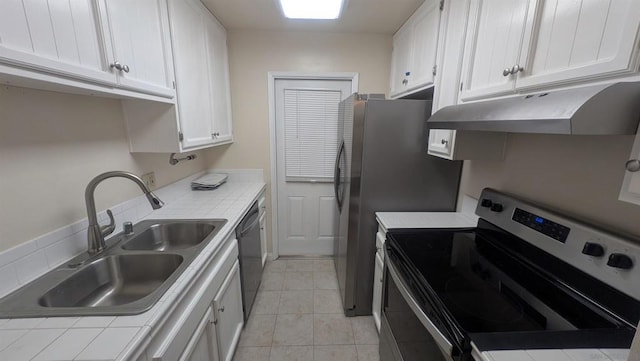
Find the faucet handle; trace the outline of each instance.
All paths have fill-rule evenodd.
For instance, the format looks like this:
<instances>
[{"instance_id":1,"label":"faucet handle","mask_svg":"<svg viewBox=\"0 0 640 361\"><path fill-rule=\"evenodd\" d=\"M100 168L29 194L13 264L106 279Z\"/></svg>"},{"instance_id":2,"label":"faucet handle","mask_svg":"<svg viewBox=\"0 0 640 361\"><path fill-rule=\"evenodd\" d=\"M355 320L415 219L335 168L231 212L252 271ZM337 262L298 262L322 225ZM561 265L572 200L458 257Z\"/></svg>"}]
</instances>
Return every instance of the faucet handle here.
<instances>
[{"instance_id":1,"label":"faucet handle","mask_svg":"<svg viewBox=\"0 0 640 361\"><path fill-rule=\"evenodd\" d=\"M100 226L100 231L103 237L109 235L115 231L115 220L112 211L109 209L106 210L108 217L109 215L110 222L108 225L104 226Z\"/></svg>"}]
</instances>

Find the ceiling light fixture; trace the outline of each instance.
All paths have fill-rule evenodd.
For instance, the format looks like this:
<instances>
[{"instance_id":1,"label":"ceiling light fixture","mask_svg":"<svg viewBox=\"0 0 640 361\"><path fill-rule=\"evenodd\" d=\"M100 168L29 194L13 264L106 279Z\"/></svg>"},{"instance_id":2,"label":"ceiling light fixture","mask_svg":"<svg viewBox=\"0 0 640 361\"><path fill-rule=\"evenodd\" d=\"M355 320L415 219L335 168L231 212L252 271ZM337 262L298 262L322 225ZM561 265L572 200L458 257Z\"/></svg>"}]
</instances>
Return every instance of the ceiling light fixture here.
<instances>
[{"instance_id":1,"label":"ceiling light fixture","mask_svg":"<svg viewBox=\"0 0 640 361\"><path fill-rule=\"evenodd\" d=\"M283 11L285 17L292 19L336 19L340 17L343 7L344 0L278 0Z\"/></svg>"}]
</instances>

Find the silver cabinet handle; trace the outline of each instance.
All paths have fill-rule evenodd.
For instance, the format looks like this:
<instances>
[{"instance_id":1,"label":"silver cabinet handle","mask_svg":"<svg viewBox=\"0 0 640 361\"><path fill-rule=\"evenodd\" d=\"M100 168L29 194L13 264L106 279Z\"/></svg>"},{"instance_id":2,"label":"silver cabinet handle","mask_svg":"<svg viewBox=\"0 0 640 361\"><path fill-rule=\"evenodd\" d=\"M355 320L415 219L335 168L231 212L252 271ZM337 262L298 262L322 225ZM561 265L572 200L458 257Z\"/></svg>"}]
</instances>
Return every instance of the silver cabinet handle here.
<instances>
[{"instance_id":1,"label":"silver cabinet handle","mask_svg":"<svg viewBox=\"0 0 640 361\"><path fill-rule=\"evenodd\" d=\"M516 73L520 72L524 71L524 68L517 64L516 65L515 64L511 70L511 74L518 74Z\"/></svg>"},{"instance_id":2,"label":"silver cabinet handle","mask_svg":"<svg viewBox=\"0 0 640 361\"><path fill-rule=\"evenodd\" d=\"M510 75L514 75L520 72L524 71L524 68L521 66L517 64L510 68L505 68L503 71L502 75L506 77Z\"/></svg>"},{"instance_id":3,"label":"silver cabinet handle","mask_svg":"<svg viewBox=\"0 0 640 361\"><path fill-rule=\"evenodd\" d=\"M127 73L129 73L130 69L128 65L124 65L117 61L113 62L115 63L110 64L110 68L114 68L119 71L123 71Z\"/></svg>"},{"instance_id":4,"label":"silver cabinet handle","mask_svg":"<svg viewBox=\"0 0 640 361\"><path fill-rule=\"evenodd\" d=\"M441 144L445 145L448 144L448 141L444 139L442 139L441 142Z\"/></svg>"},{"instance_id":5,"label":"silver cabinet handle","mask_svg":"<svg viewBox=\"0 0 640 361\"><path fill-rule=\"evenodd\" d=\"M222 307L218 309L220 312L224 312L225 308L223 305Z\"/></svg>"},{"instance_id":6,"label":"silver cabinet handle","mask_svg":"<svg viewBox=\"0 0 640 361\"><path fill-rule=\"evenodd\" d=\"M636 172L640 171L640 160L636 159L633 159L626 162L625 166L628 172Z\"/></svg>"}]
</instances>

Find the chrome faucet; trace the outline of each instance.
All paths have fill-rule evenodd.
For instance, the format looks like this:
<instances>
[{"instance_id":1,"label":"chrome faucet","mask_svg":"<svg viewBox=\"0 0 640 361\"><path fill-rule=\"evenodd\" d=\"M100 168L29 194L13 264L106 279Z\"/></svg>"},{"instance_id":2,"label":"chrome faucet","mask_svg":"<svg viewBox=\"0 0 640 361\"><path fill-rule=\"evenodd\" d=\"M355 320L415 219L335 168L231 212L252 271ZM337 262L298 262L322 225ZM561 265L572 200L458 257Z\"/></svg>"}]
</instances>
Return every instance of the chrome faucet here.
<instances>
[{"instance_id":1,"label":"chrome faucet","mask_svg":"<svg viewBox=\"0 0 640 361\"><path fill-rule=\"evenodd\" d=\"M144 183L139 177L132 173L121 171L109 171L101 174L92 179L87 186L85 192L85 199L89 224L87 233L88 241L88 252L91 256L104 250L105 246L105 242L104 237L114 232L115 228L115 221L112 212L108 208L107 213L110 219L110 225L102 226L98 223L94 195L97 185L107 178L120 177L129 179L138 185L144 193L153 209L160 209L164 204Z\"/></svg>"}]
</instances>

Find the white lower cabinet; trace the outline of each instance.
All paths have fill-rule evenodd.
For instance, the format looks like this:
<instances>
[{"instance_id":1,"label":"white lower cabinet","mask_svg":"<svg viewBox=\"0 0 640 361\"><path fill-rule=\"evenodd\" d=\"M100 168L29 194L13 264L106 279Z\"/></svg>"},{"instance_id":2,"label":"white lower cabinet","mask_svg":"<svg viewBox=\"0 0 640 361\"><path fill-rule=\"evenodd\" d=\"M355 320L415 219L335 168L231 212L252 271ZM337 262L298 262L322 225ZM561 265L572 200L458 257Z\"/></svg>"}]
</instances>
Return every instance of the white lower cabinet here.
<instances>
[{"instance_id":1,"label":"white lower cabinet","mask_svg":"<svg viewBox=\"0 0 640 361\"><path fill-rule=\"evenodd\" d=\"M231 361L244 323L238 256L238 243L232 232L222 244L214 259L199 272L200 274L191 286L182 291L182 298L175 304L164 322L154 333L146 352L150 361L224 361Z\"/></svg>"},{"instance_id":2,"label":"white lower cabinet","mask_svg":"<svg viewBox=\"0 0 640 361\"><path fill-rule=\"evenodd\" d=\"M377 249L375 257L375 262L373 286L372 314L378 333L380 330L381 321L382 301L383 277L384 263L384 244L386 240L386 231L383 226L379 223L379 229L376 235L376 247Z\"/></svg>"},{"instance_id":3,"label":"white lower cabinet","mask_svg":"<svg viewBox=\"0 0 640 361\"><path fill-rule=\"evenodd\" d=\"M179 361L218 361L218 346L216 340L217 335L216 330L213 326L214 319L212 310L210 306L205 314L205 315L196 329Z\"/></svg>"},{"instance_id":4,"label":"white lower cabinet","mask_svg":"<svg viewBox=\"0 0 640 361\"><path fill-rule=\"evenodd\" d=\"M258 198L258 203L260 218L259 220L260 230L261 256L262 260L262 266L264 267L267 261L268 254L267 243L267 235L266 212L266 197L264 191Z\"/></svg>"},{"instance_id":5,"label":"white lower cabinet","mask_svg":"<svg viewBox=\"0 0 640 361\"><path fill-rule=\"evenodd\" d=\"M382 300L383 273L384 265L383 257L378 251L375 258L374 285L373 292L372 313L374 320L374 322L379 332L380 329Z\"/></svg>"},{"instance_id":6,"label":"white lower cabinet","mask_svg":"<svg viewBox=\"0 0 640 361\"><path fill-rule=\"evenodd\" d=\"M216 330L219 354L220 361L231 361L244 324L243 315L241 283L239 269L239 264L237 261L228 275L214 299L213 303L214 315L214 321Z\"/></svg>"}]
</instances>

